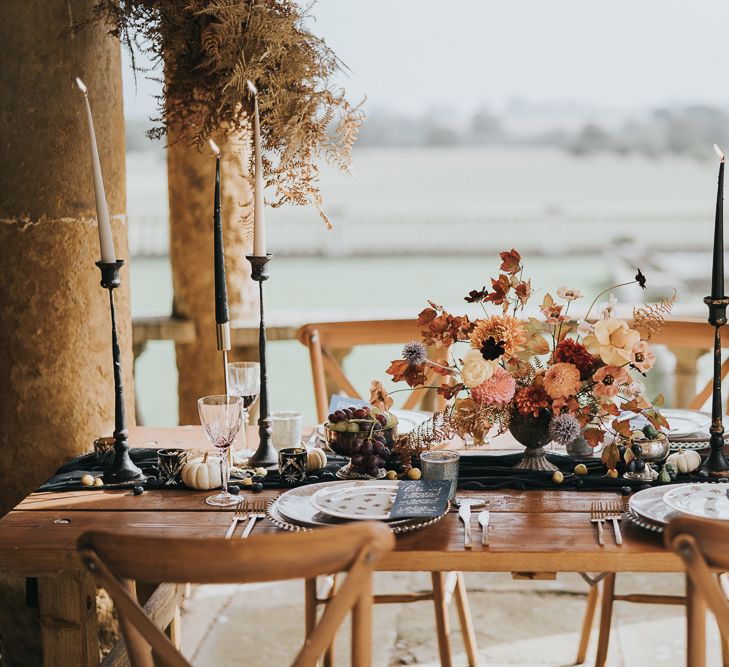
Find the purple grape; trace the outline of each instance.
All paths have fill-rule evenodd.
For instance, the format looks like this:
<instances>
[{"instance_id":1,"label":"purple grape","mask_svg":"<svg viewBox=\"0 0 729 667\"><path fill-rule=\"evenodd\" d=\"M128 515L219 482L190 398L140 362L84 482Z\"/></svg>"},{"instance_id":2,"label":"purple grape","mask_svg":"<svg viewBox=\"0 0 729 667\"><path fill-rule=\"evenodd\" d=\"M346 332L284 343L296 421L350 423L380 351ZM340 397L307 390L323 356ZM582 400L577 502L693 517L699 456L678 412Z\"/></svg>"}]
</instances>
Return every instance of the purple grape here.
<instances>
[{"instance_id":1,"label":"purple grape","mask_svg":"<svg viewBox=\"0 0 729 667\"><path fill-rule=\"evenodd\" d=\"M373 446L372 442L368 441L364 442L360 450L362 454L367 455L371 455L373 451Z\"/></svg>"},{"instance_id":2,"label":"purple grape","mask_svg":"<svg viewBox=\"0 0 729 667\"><path fill-rule=\"evenodd\" d=\"M366 411L364 409L360 408L355 410L354 409L353 416L355 419L366 419L367 415Z\"/></svg>"},{"instance_id":3,"label":"purple grape","mask_svg":"<svg viewBox=\"0 0 729 667\"><path fill-rule=\"evenodd\" d=\"M343 411L345 415L348 420L353 418L353 410L350 408L345 408Z\"/></svg>"},{"instance_id":4,"label":"purple grape","mask_svg":"<svg viewBox=\"0 0 729 667\"><path fill-rule=\"evenodd\" d=\"M336 422L340 422L346 420L347 418L346 414L341 410L337 410L334 414L336 418Z\"/></svg>"},{"instance_id":5,"label":"purple grape","mask_svg":"<svg viewBox=\"0 0 729 667\"><path fill-rule=\"evenodd\" d=\"M390 450L386 447L384 447L382 451L378 454L385 460L389 459L391 453Z\"/></svg>"},{"instance_id":6,"label":"purple grape","mask_svg":"<svg viewBox=\"0 0 729 667\"><path fill-rule=\"evenodd\" d=\"M352 454L356 454L360 452L362 448L363 444L362 440L358 438L352 441L350 449Z\"/></svg>"},{"instance_id":7,"label":"purple grape","mask_svg":"<svg viewBox=\"0 0 729 667\"><path fill-rule=\"evenodd\" d=\"M375 417L378 422L383 426L386 424L387 420L387 416L381 413L378 413Z\"/></svg>"},{"instance_id":8,"label":"purple grape","mask_svg":"<svg viewBox=\"0 0 729 667\"><path fill-rule=\"evenodd\" d=\"M364 461L364 456L361 454L356 454L351 458L351 462L354 467L359 468L362 464Z\"/></svg>"},{"instance_id":9,"label":"purple grape","mask_svg":"<svg viewBox=\"0 0 729 667\"><path fill-rule=\"evenodd\" d=\"M331 423L337 423L339 420L336 413L330 413L328 417L328 421Z\"/></svg>"}]
</instances>

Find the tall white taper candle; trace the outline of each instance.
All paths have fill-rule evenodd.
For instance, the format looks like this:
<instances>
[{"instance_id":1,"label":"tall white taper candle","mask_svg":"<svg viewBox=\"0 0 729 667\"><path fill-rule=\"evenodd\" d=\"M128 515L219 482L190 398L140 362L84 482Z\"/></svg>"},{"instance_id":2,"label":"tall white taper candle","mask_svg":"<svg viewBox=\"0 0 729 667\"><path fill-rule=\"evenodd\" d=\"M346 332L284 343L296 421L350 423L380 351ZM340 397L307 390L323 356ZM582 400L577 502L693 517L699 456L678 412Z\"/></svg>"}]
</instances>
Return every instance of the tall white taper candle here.
<instances>
[{"instance_id":1,"label":"tall white taper candle","mask_svg":"<svg viewBox=\"0 0 729 667\"><path fill-rule=\"evenodd\" d=\"M260 128L257 92L255 85L250 80L246 83L254 99L253 136L254 162L254 227L253 256L266 256L266 235L264 213L265 202L264 197L264 185Z\"/></svg>"},{"instance_id":2,"label":"tall white taper candle","mask_svg":"<svg viewBox=\"0 0 729 667\"><path fill-rule=\"evenodd\" d=\"M115 263L116 259L102 175L91 110L88 98L87 88L81 79L76 78L76 83L84 96L90 139L93 175L96 205L101 256L101 261L107 263Z\"/></svg>"}]
</instances>

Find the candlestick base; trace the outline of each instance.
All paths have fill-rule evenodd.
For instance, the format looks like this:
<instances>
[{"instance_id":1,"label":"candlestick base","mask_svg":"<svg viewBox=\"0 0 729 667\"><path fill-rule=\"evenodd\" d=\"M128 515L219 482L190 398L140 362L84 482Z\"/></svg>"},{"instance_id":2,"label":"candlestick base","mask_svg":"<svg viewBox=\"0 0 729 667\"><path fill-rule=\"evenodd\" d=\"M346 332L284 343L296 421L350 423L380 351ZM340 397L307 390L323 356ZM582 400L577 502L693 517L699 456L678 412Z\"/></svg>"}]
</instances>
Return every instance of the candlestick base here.
<instances>
[{"instance_id":1,"label":"candlestick base","mask_svg":"<svg viewBox=\"0 0 729 667\"><path fill-rule=\"evenodd\" d=\"M105 484L121 484L146 481L146 475L132 461L129 454L129 447L126 433L124 434L115 434L114 458L108 470L102 474L102 479Z\"/></svg>"}]
</instances>

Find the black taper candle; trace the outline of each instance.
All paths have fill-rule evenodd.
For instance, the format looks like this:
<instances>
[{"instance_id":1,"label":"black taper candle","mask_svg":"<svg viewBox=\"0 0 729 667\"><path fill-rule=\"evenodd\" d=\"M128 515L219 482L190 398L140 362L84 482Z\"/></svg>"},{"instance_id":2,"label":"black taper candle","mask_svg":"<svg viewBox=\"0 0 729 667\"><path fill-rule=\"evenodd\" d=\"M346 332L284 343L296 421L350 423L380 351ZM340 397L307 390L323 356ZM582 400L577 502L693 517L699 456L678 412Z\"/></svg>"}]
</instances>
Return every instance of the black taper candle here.
<instances>
[{"instance_id":1,"label":"black taper candle","mask_svg":"<svg viewBox=\"0 0 729 667\"><path fill-rule=\"evenodd\" d=\"M724 268L723 264L724 256L723 231L723 198L725 157L716 144L715 149L721 158L718 179L715 220L711 295L712 299L722 299L724 296Z\"/></svg>"},{"instance_id":2,"label":"black taper candle","mask_svg":"<svg viewBox=\"0 0 729 667\"><path fill-rule=\"evenodd\" d=\"M214 198L214 213L213 217L214 229L214 272L216 333L217 349L223 353L223 364L225 393L229 393L227 366L227 353L231 348L231 341L228 306L223 235L221 216L221 203L220 199L221 183L220 163L221 157L220 150L212 139L208 141L216 157L215 187Z\"/></svg>"},{"instance_id":3,"label":"black taper candle","mask_svg":"<svg viewBox=\"0 0 729 667\"><path fill-rule=\"evenodd\" d=\"M221 218L220 191L220 153L216 157L215 191L214 198L214 271L215 293L215 315L217 324L223 324L229 321L224 252L223 232Z\"/></svg>"}]
</instances>

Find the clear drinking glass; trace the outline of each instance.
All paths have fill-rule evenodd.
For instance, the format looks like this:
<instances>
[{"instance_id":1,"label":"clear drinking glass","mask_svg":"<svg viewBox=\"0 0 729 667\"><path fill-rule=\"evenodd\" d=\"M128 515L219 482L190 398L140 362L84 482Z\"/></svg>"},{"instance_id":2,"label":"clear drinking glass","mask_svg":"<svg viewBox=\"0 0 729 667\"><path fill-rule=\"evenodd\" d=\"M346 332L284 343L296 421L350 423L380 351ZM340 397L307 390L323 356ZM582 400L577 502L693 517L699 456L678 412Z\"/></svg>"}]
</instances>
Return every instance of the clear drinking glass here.
<instances>
[{"instance_id":1,"label":"clear drinking glass","mask_svg":"<svg viewBox=\"0 0 729 667\"><path fill-rule=\"evenodd\" d=\"M451 484L449 495L450 500L455 499L458 477L460 456L457 452L446 450L432 450L424 452L420 455L422 478L425 480L449 480Z\"/></svg>"},{"instance_id":2,"label":"clear drinking glass","mask_svg":"<svg viewBox=\"0 0 729 667\"><path fill-rule=\"evenodd\" d=\"M256 362L229 362L227 366L228 382L228 388L231 395L239 396L243 402L243 408L247 411L256 401L260 392L260 364ZM248 412L243 417L243 426L239 432L239 436L231 448L236 459L240 456L252 456L254 451L248 448L247 439L247 432Z\"/></svg>"},{"instance_id":3,"label":"clear drinking glass","mask_svg":"<svg viewBox=\"0 0 729 667\"><path fill-rule=\"evenodd\" d=\"M299 412L274 412L271 416L271 440L274 446L278 451L287 448L297 448L301 446L302 436L302 414Z\"/></svg>"},{"instance_id":4,"label":"clear drinking glass","mask_svg":"<svg viewBox=\"0 0 729 667\"><path fill-rule=\"evenodd\" d=\"M260 392L260 364L257 362L229 362L227 367L229 391L232 395L239 396L243 402L243 408L249 409L256 400Z\"/></svg>"},{"instance_id":5,"label":"clear drinking glass","mask_svg":"<svg viewBox=\"0 0 729 667\"><path fill-rule=\"evenodd\" d=\"M217 448L220 454L222 488L219 494L206 498L206 503L215 506L229 506L237 504L240 499L228 492L229 469L228 452L236 435L241 428L243 412L243 400L238 396L212 395L198 399L198 407L201 423L211 444Z\"/></svg>"}]
</instances>

